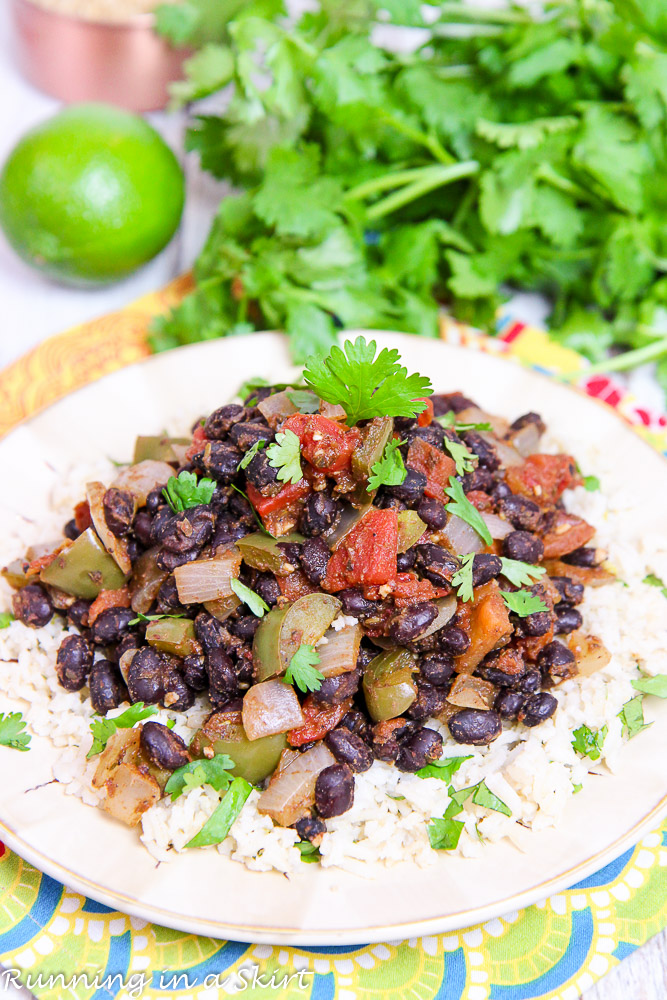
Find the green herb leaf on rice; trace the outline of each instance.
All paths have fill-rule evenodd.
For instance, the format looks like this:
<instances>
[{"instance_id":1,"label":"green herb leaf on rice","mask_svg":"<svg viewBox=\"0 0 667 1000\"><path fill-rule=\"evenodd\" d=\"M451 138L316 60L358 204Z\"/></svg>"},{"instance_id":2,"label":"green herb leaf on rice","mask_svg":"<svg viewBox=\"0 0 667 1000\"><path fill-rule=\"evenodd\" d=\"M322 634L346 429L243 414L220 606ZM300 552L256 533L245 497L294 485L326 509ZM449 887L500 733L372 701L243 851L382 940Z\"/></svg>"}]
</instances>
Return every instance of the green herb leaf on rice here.
<instances>
[{"instance_id":1,"label":"green herb leaf on rice","mask_svg":"<svg viewBox=\"0 0 667 1000\"><path fill-rule=\"evenodd\" d=\"M254 787L242 777L235 777L228 786L219 804L199 832L185 845L187 848L202 847L221 843L227 836L233 824L239 816L244 805Z\"/></svg>"},{"instance_id":2,"label":"green herb leaf on rice","mask_svg":"<svg viewBox=\"0 0 667 1000\"><path fill-rule=\"evenodd\" d=\"M587 725L582 725L573 731L572 747L583 756L587 756L590 760L595 761L599 760L601 756L608 729L606 725L597 731L590 729Z\"/></svg>"}]
</instances>

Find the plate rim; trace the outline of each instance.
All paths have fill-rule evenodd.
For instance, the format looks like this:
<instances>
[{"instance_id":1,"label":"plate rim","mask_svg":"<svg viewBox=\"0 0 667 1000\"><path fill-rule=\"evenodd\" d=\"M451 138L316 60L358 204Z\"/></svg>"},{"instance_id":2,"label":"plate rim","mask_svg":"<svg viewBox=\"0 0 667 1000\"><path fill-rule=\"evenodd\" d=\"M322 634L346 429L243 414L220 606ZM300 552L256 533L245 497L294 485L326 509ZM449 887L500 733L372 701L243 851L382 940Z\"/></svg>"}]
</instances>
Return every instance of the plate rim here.
<instances>
[{"instance_id":1,"label":"plate rim","mask_svg":"<svg viewBox=\"0 0 667 1000\"><path fill-rule=\"evenodd\" d=\"M308 932L302 928L274 928L263 930L251 925L231 924L177 913L109 889L69 870L23 840L21 834L0 818L0 833L7 846L37 869L65 886L121 912L178 930L225 940L237 940L242 942L328 947L339 944L351 946L461 930L500 916L514 909L527 907L545 897L569 888L621 855L667 814L667 790L662 798L641 818L611 844L574 867L501 900L452 914L366 928L362 940L359 933L342 928ZM665 465L667 456L653 447L623 415L604 401L591 396L581 388L509 355L475 351L494 361L509 363L551 384L556 381L559 386L596 405L615 419ZM175 350L194 353L225 342L222 338L218 341L203 341L146 357L100 376L64 395L18 423L0 438L2 442L48 413L51 408L123 372L152 364ZM426 338L400 331L354 329L339 332L339 342L363 335L368 337L383 336L400 339L411 336L423 343ZM439 346L462 356L476 349L438 339ZM279 331L266 330L251 335L285 339L285 335Z\"/></svg>"}]
</instances>

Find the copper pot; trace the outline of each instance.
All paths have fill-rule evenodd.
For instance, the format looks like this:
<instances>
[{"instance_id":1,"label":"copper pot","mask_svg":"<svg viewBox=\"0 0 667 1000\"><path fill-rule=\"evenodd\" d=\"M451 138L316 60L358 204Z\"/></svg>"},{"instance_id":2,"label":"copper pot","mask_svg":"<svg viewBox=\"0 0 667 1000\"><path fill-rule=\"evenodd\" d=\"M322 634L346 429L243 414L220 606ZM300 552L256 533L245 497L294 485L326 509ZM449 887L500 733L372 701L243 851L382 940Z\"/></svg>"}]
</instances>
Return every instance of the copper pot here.
<instances>
[{"instance_id":1,"label":"copper pot","mask_svg":"<svg viewBox=\"0 0 667 1000\"><path fill-rule=\"evenodd\" d=\"M91 101L107 102L134 111L147 111L162 109L167 104L169 83L182 77L182 65L189 52L183 49L173 49L153 32L153 14L141 14L124 23L92 21L47 10L28 0L10 0L9 5L14 27L16 59L23 74L37 88L66 102Z\"/></svg>"}]
</instances>

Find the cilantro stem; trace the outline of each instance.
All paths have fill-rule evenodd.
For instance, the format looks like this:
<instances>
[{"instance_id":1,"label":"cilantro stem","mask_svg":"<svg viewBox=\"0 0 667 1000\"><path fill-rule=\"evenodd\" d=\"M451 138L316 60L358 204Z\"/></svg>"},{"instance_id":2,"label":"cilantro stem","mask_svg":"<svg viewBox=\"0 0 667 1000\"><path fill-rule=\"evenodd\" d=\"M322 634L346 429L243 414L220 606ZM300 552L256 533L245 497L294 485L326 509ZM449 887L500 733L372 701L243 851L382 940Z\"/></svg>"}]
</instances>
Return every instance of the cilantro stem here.
<instances>
[{"instance_id":1,"label":"cilantro stem","mask_svg":"<svg viewBox=\"0 0 667 1000\"><path fill-rule=\"evenodd\" d=\"M478 161L464 161L432 172L420 180L406 186L378 202L369 209L367 214L368 220L375 221L413 201L439 187L457 180L473 175L479 171L480 167Z\"/></svg>"},{"instance_id":2,"label":"cilantro stem","mask_svg":"<svg viewBox=\"0 0 667 1000\"><path fill-rule=\"evenodd\" d=\"M459 2L445 2L438 5L440 17L455 15L463 22L481 22L493 24L525 24L531 20L530 13L519 10L478 8L472 6L464 5Z\"/></svg>"},{"instance_id":3,"label":"cilantro stem","mask_svg":"<svg viewBox=\"0 0 667 1000\"><path fill-rule=\"evenodd\" d=\"M663 337L643 347L628 351L598 363L588 366L577 371L570 371L559 376L562 380L571 381L584 377L611 372L623 371L654 360L667 355L667 337Z\"/></svg>"},{"instance_id":4,"label":"cilantro stem","mask_svg":"<svg viewBox=\"0 0 667 1000\"><path fill-rule=\"evenodd\" d=\"M432 176L435 172L439 175L442 169L439 165L431 165L388 173L370 179L347 191L344 197L348 200L359 200L375 194L401 186L428 176Z\"/></svg>"},{"instance_id":5,"label":"cilantro stem","mask_svg":"<svg viewBox=\"0 0 667 1000\"><path fill-rule=\"evenodd\" d=\"M537 177L557 190L576 198L581 201L595 206L599 206L608 204L605 200L601 198L595 193L577 184L570 179L560 174L548 163L544 163L538 168Z\"/></svg>"},{"instance_id":6,"label":"cilantro stem","mask_svg":"<svg viewBox=\"0 0 667 1000\"><path fill-rule=\"evenodd\" d=\"M426 147L439 162L445 165L455 165L457 161L440 143L435 136L424 133L391 114L388 110L382 109L379 113L380 117L388 124L418 144Z\"/></svg>"}]
</instances>

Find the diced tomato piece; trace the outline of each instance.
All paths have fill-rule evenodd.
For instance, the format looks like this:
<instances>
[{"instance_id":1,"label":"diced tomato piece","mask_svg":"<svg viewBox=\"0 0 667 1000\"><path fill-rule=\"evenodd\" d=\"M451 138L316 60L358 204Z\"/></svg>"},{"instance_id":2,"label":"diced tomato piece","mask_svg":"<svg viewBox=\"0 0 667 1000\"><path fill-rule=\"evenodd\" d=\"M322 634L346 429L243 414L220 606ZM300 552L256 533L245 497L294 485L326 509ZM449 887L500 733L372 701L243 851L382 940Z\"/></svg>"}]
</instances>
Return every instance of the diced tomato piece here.
<instances>
[{"instance_id":1,"label":"diced tomato piece","mask_svg":"<svg viewBox=\"0 0 667 1000\"><path fill-rule=\"evenodd\" d=\"M384 584L396 578L397 565L398 522L396 511L371 508L344 538L329 562L323 588L334 593L349 586Z\"/></svg>"},{"instance_id":2,"label":"diced tomato piece","mask_svg":"<svg viewBox=\"0 0 667 1000\"><path fill-rule=\"evenodd\" d=\"M456 474L456 466L454 460L432 445L419 438L415 438L409 447L407 465L414 470L422 472L427 478L425 493L428 497L434 498L444 503L448 502L448 498L444 491L449 484L449 477Z\"/></svg>"},{"instance_id":3,"label":"diced tomato piece","mask_svg":"<svg viewBox=\"0 0 667 1000\"><path fill-rule=\"evenodd\" d=\"M264 497L251 483L247 483L246 490L248 498L260 516L283 509L289 504L308 495L311 488L307 480L303 479L296 484L286 483L275 496Z\"/></svg>"},{"instance_id":4,"label":"diced tomato piece","mask_svg":"<svg viewBox=\"0 0 667 1000\"><path fill-rule=\"evenodd\" d=\"M429 581L425 579L419 579L413 571L397 573L392 595L396 605L399 607L431 600L445 595L449 592L448 588L437 588Z\"/></svg>"},{"instance_id":5,"label":"diced tomato piece","mask_svg":"<svg viewBox=\"0 0 667 1000\"><path fill-rule=\"evenodd\" d=\"M565 489L575 486L580 482L574 459L568 455L562 454L556 455L536 454L528 457L523 465L508 467L505 480L512 491L528 497L542 505L551 506L557 501Z\"/></svg>"},{"instance_id":6,"label":"diced tomato piece","mask_svg":"<svg viewBox=\"0 0 667 1000\"><path fill-rule=\"evenodd\" d=\"M541 535L544 546L544 558L557 558L567 554L587 544L595 533L595 529L580 517L561 511L556 511L550 521L548 530Z\"/></svg>"},{"instance_id":7,"label":"diced tomato piece","mask_svg":"<svg viewBox=\"0 0 667 1000\"><path fill-rule=\"evenodd\" d=\"M202 448L207 438L202 424L198 424L193 433L192 442L185 453L184 458L184 462L189 462Z\"/></svg>"},{"instance_id":8,"label":"diced tomato piece","mask_svg":"<svg viewBox=\"0 0 667 1000\"><path fill-rule=\"evenodd\" d=\"M321 705L315 702L311 694L305 700L302 706L302 711L305 721L304 725L289 732L287 738L290 745L296 747L322 738L330 731L335 728L352 706L352 698L348 699L341 704L329 705Z\"/></svg>"},{"instance_id":9,"label":"diced tomato piece","mask_svg":"<svg viewBox=\"0 0 667 1000\"><path fill-rule=\"evenodd\" d=\"M432 400L428 398L420 397L415 400L415 402L424 402L426 405L426 409L419 414L417 420L418 426L423 427L430 425L433 419L434 413L434 408Z\"/></svg>"},{"instance_id":10,"label":"diced tomato piece","mask_svg":"<svg viewBox=\"0 0 667 1000\"><path fill-rule=\"evenodd\" d=\"M92 521L88 501L84 500L76 505L74 509L74 517L75 525L78 531L82 532L92 525Z\"/></svg>"},{"instance_id":11,"label":"diced tomato piece","mask_svg":"<svg viewBox=\"0 0 667 1000\"><path fill-rule=\"evenodd\" d=\"M116 607L126 608L130 606L131 595L128 586L115 590L104 590L95 598L88 611L88 624L92 625L98 616L105 610Z\"/></svg>"},{"instance_id":12,"label":"diced tomato piece","mask_svg":"<svg viewBox=\"0 0 667 1000\"><path fill-rule=\"evenodd\" d=\"M318 588L309 582L301 570L296 569L287 576L275 578L278 584L282 595L292 602L305 595L317 592Z\"/></svg>"},{"instance_id":13,"label":"diced tomato piece","mask_svg":"<svg viewBox=\"0 0 667 1000\"><path fill-rule=\"evenodd\" d=\"M321 415L295 414L287 419L280 430L291 430L300 438L302 455L315 469L331 472L339 470L349 466L351 457L361 438L358 428L344 428L335 421Z\"/></svg>"},{"instance_id":14,"label":"diced tomato piece","mask_svg":"<svg viewBox=\"0 0 667 1000\"><path fill-rule=\"evenodd\" d=\"M492 509L493 505L493 500L486 492L479 490L474 490L467 493L466 497L475 508L480 511L488 511Z\"/></svg>"}]
</instances>

